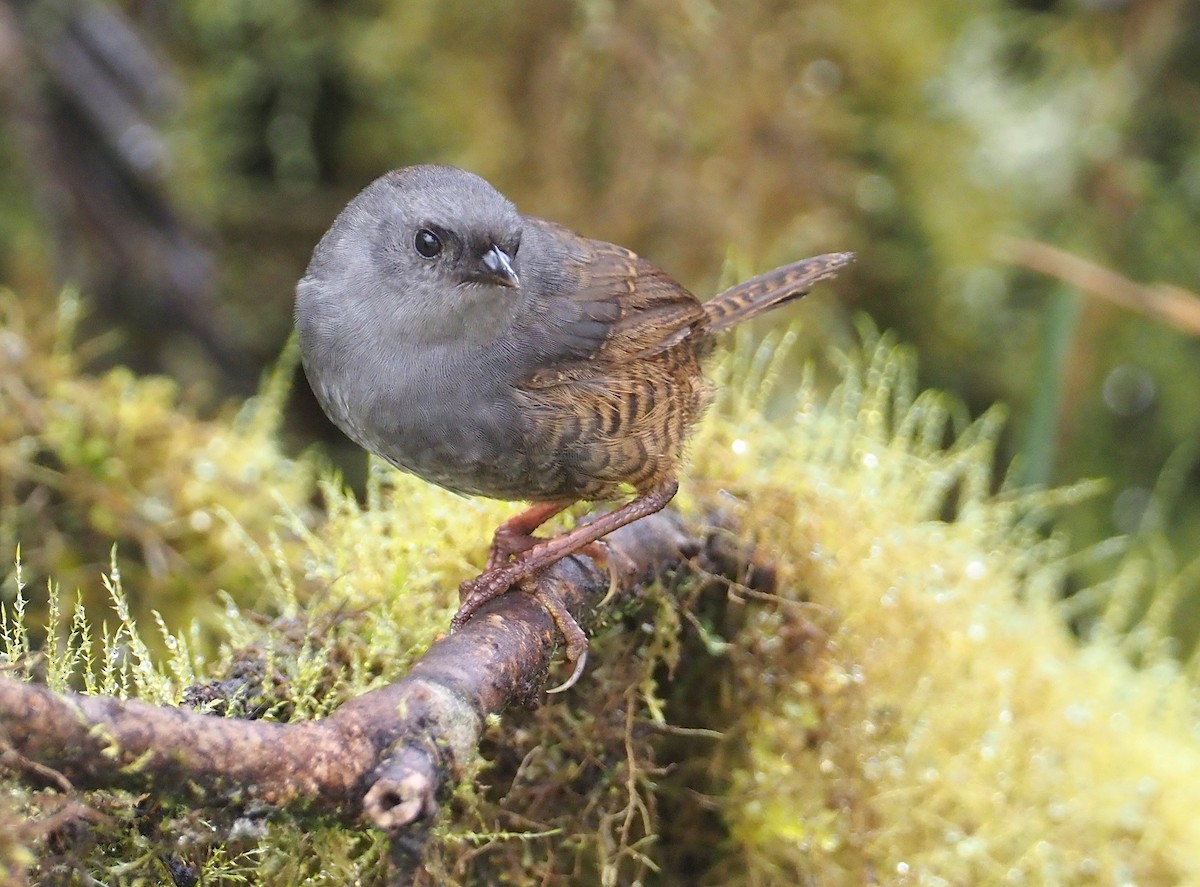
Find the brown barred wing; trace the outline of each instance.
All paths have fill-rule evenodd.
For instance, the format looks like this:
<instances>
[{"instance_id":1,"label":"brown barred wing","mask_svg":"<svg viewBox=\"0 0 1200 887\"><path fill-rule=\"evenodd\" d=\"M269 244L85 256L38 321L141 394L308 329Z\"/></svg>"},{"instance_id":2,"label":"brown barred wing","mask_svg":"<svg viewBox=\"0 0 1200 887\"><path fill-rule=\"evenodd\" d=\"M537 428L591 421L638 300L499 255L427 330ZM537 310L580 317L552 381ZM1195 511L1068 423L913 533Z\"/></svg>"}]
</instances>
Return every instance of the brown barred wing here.
<instances>
[{"instance_id":1,"label":"brown barred wing","mask_svg":"<svg viewBox=\"0 0 1200 887\"><path fill-rule=\"evenodd\" d=\"M616 304L620 310L599 347L586 359L561 362L535 371L520 387L518 398L528 418L529 451L547 454L544 469L547 485L557 487L553 495L595 499L616 498L625 483L643 491L673 475L688 433L710 399L710 388L702 377L699 356L706 340L706 315L694 296L662 271L624 248L590 240L585 251L592 258L577 274L578 290L573 297Z\"/></svg>"}]
</instances>

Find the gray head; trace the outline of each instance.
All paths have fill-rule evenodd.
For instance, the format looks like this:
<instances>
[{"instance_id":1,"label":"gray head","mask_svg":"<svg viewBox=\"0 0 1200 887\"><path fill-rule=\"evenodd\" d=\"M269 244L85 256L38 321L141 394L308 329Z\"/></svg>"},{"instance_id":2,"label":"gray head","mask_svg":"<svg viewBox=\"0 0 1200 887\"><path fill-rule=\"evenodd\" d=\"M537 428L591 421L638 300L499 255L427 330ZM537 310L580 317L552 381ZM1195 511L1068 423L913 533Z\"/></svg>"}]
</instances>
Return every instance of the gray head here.
<instances>
[{"instance_id":1,"label":"gray head","mask_svg":"<svg viewBox=\"0 0 1200 887\"><path fill-rule=\"evenodd\" d=\"M479 363L478 354L508 334L525 298L518 275L523 219L510 202L479 176L447 166L416 166L390 172L370 184L343 210L318 245L297 290L295 314L304 368L321 404L336 423L361 445L401 462L393 437L398 416L419 416L448 397L438 386L472 386L462 373Z\"/></svg>"},{"instance_id":2,"label":"gray head","mask_svg":"<svg viewBox=\"0 0 1200 887\"><path fill-rule=\"evenodd\" d=\"M413 166L387 173L366 187L340 214L317 247L297 291L296 315L303 339L307 333L327 340L373 328L377 338L391 334L402 339L439 340L463 335L462 316L476 316L476 324L502 320L514 300L499 297L519 288L516 260L522 233L522 218L511 202L483 179L464 170L445 166Z\"/></svg>"},{"instance_id":3,"label":"gray head","mask_svg":"<svg viewBox=\"0 0 1200 887\"><path fill-rule=\"evenodd\" d=\"M371 235L380 263L412 278L412 282L427 281L455 287L482 285L519 286L512 264L520 245L522 221L513 204L482 178L470 172L447 166L413 166L386 174L369 186L349 208L375 217Z\"/></svg>"}]
</instances>

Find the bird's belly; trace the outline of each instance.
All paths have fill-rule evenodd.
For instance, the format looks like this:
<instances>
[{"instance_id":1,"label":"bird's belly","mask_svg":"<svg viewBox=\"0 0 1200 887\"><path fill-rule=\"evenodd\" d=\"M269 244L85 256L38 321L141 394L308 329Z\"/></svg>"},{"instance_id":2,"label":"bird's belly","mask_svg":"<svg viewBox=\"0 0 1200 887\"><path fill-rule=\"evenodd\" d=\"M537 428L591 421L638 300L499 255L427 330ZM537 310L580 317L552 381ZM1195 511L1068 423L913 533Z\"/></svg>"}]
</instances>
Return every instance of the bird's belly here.
<instances>
[{"instance_id":1,"label":"bird's belly","mask_svg":"<svg viewBox=\"0 0 1200 887\"><path fill-rule=\"evenodd\" d=\"M431 406L426 398L425 409L391 415L367 430L368 439L358 441L403 470L457 493L509 500L527 500L540 498L523 443L519 418L509 398L473 398L467 403L448 398Z\"/></svg>"},{"instance_id":2,"label":"bird's belly","mask_svg":"<svg viewBox=\"0 0 1200 887\"><path fill-rule=\"evenodd\" d=\"M614 434L578 433L580 413L576 410L557 417L538 416L535 420L523 413L511 416L497 405L475 403L469 411L441 417L430 417L410 427L395 427L387 437L390 447L382 439L363 443L401 469L460 494L484 496L504 500L545 501L581 499L606 500L620 497L626 484L638 487L674 469L679 447L666 444L661 436L636 433L637 429L616 429Z\"/></svg>"}]
</instances>

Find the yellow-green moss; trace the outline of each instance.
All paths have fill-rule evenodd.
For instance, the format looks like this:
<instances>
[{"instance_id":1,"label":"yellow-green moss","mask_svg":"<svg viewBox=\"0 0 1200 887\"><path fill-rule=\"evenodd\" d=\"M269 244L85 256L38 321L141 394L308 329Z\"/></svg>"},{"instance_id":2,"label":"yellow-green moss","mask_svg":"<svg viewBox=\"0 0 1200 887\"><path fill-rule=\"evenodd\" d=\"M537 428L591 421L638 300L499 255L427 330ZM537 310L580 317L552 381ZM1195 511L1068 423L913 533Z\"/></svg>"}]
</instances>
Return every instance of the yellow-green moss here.
<instances>
[{"instance_id":1,"label":"yellow-green moss","mask_svg":"<svg viewBox=\"0 0 1200 887\"><path fill-rule=\"evenodd\" d=\"M627 606L598 632L585 680L567 698L491 720L474 780L454 795L431 843L425 883L724 884L1186 883L1200 880L1194 810L1200 802L1200 748L1194 738L1196 689L1145 635L1162 637L1164 604L1127 636L1114 631L1130 621L1099 592L1072 599L1071 617L1089 600L1092 635L1083 643L1070 634L1061 596L1072 559L1063 540L1042 530L1050 513L1087 492L1023 493L992 489L996 413L970 424L957 406L936 394L916 392L912 362L904 350L866 331L866 345L843 360L833 392L775 390L788 338L738 350L718 368L726 392L696 434L680 506L696 519L718 507L742 523L742 537L778 570L775 596L686 579ZM89 672L88 690L174 702L190 683L222 678L252 660L263 674L254 703L271 718L319 717L346 699L399 676L448 622L458 582L480 568L490 528L518 506L459 498L375 463L362 504L328 476L313 488L311 470L271 455L271 436L253 422L206 423L171 409L173 394L148 394L161 384L120 374L77 386L117 386L141 406L76 438L78 452L109 448L101 462L129 501L157 487L176 509L213 501L236 518L196 531L199 552L218 552L236 574L255 576L254 612L225 594L220 651L211 657L188 624L159 619L160 656L139 640L148 630L125 601L153 572L110 563L105 584L117 620L101 627L68 605L55 608L42 673L58 688ZM378 879L385 862L377 835L216 810L205 816L167 804L147 814L121 795L93 792L84 799L106 811L103 840L68 845L67 858L106 881L114 870L161 879L164 851L195 867L209 883L345 883ZM193 470L214 444L284 481L278 490L234 483L238 472ZM0 657L30 669L37 648L11 604L5 609ZM65 370L38 410L86 416ZM32 818L52 810L47 800L12 787L13 808ZM1136 561L1125 559L1108 590L1135 588ZM97 431L153 446L88 442ZM23 541L22 557L34 557L38 539ZM140 457L137 469L110 463ZM19 597L38 600L36 584Z\"/></svg>"},{"instance_id":2,"label":"yellow-green moss","mask_svg":"<svg viewBox=\"0 0 1200 887\"><path fill-rule=\"evenodd\" d=\"M114 543L124 555L129 591L143 614L152 605L180 623L207 611L219 588L253 601L259 574L246 554L243 539L265 540L282 504L301 509L313 486L313 466L284 457L276 441L283 388L283 373L266 382L262 394L216 420L199 419L171 380L141 377L120 368L95 376L82 373L98 345L75 342L74 327L81 304L66 296L52 317L28 317L12 293L0 293L0 549L9 565L16 545L22 545L27 579L38 586L51 577L68 589L81 588L92 603L100 601L98 580Z\"/></svg>"},{"instance_id":3,"label":"yellow-green moss","mask_svg":"<svg viewBox=\"0 0 1200 887\"><path fill-rule=\"evenodd\" d=\"M1148 668L1134 669L1114 636L1101 631L1082 645L1068 630L1058 598L1064 589L1065 545L1027 529L1045 510L1047 495L991 494L989 484L994 422L986 416L941 449L946 407L936 395L911 396L911 362L885 342L846 366L846 379L825 404L804 393L794 421L769 426L752 419L709 425L697 451L695 486L721 483L749 492L743 520L777 556L781 595L807 604L760 611L735 652L742 703L717 761L733 771L731 789L722 802L736 856L724 869L747 871L744 883L1073 884L1109 883L1172 884L1200 882L1200 758L1195 687L1161 656ZM820 635L806 644L789 643L803 624Z\"/></svg>"}]
</instances>

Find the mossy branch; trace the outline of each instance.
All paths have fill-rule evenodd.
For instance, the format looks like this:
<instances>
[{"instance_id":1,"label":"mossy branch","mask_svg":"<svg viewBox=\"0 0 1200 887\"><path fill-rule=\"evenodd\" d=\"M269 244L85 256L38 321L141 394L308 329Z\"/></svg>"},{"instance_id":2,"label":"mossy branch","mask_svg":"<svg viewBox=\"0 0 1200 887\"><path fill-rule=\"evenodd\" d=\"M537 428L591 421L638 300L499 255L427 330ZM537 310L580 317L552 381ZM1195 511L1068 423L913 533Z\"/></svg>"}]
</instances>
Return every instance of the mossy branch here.
<instances>
[{"instance_id":1,"label":"mossy branch","mask_svg":"<svg viewBox=\"0 0 1200 887\"><path fill-rule=\"evenodd\" d=\"M458 632L437 639L403 679L353 699L323 720L290 724L235 720L111 697L57 694L43 687L13 680L0 680L0 721L9 762L21 761L27 779L44 779L49 766L76 787L117 787L178 797L204 805L258 802L375 826L403 839L404 847L418 849L446 793L473 757L487 717L514 702L530 702L543 684L558 637L551 618L529 595L514 593L495 600ZM615 559L633 567L618 578L618 596L625 596L701 549L675 512L663 512L617 531L607 540ZM610 590L607 575L588 558L564 559L542 578L555 583L565 605L584 627L595 620L594 605Z\"/></svg>"}]
</instances>

